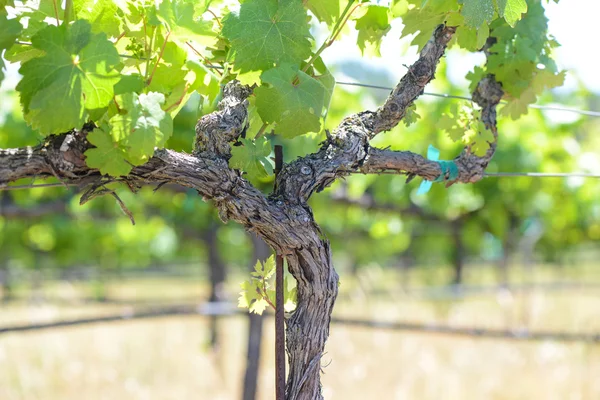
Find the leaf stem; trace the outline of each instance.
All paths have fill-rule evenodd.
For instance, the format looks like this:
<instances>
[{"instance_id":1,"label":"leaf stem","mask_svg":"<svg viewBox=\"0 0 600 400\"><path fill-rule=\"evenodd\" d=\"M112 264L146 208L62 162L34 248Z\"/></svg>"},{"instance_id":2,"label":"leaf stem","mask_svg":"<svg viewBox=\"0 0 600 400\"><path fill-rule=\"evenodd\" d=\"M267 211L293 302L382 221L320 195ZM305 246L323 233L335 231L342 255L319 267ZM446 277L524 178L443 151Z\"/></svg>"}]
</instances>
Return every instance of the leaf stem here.
<instances>
[{"instance_id":1,"label":"leaf stem","mask_svg":"<svg viewBox=\"0 0 600 400\"><path fill-rule=\"evenodd\" d=\"M340 27L340 25L344 19L345 16L348 11L354 2L356 0L349 0L345 8L340 16L340 17L336 22L333 29L332 30L332 36Z\"/></svg>"},{"instance_id":2,"label":"leaf stem","mask_svg":"<svg viewBox=\"0 0 600 400\"><path fill-rule=\"evenodd\" d=\"M267 123L263 123L263 124L255 136L254 139L255 140L261 137L264 133L268 125Z\"/></svg>"},{"instance_id":3,"label":"leaf stem","mask_svg":"<svg viewBox=\"0 0 600 400\"><path fill-rule=\"evenodd\" d=\"M328 43L328 46L332 44L336 40L338 35L340 34L342 29L355 11L360 7L368 3L360 3L355 5L353 9L349 12L344 21L338 30L337 30Z\"/></svg>"},{"instance_id":4,"label":"leaf stem","mask_svg":"<svg viewBox=\"0 0 600 400\"><path fill-rule=\"evenodd\" d=\"M185 97L189 88L189 86L190 85L186 84L182 96L174 103L166 108L164 111L169 112L173 109L180 105L183 100Z\"/></svg>"},{"instance_id":5,"label":"leaf stem","mask_svg":"<svg viewBox=\"0 0 600 400\"><path fill-rule=\"evenodd\" d=\"M186 45L190 47L204 62L206 64L210 67L214 69L214 71L218 73L219 75L223 76L223 73L217 69L215 67L212 63L188 42L186 42Z\"/></svg>"},{"instance_id":6,"label":"leaf stem","mask_svg":"<svg viewBox=\"0 0 600 400\"><path fill-rule=\"evenodd\" d=\"M120 113L121 111L121 109L116 99L116 97L113 97L113 101L117 109L117 112Z\"/></svg>"},{"instance_id":7,"label":"leaf stem","mask_svg":"<svg viewBox=\"0 0 600 400\"><path fill-rule=\"evenodd\" d=\"M355 0L349 0L345 8L333 28L329 37L313 55L302 70L305 73L310 67L318 58L323 51L327 48L332 45L354 11L364 3L360 3L356 5L351 10L351 7Z\"/></svg>"},{"instance_id":8,"label":"leaf stem","mask_svg":"<svg viewBox=\"0 0 600 400\"><path fill-rule=\"evenodd\" d=\"M149 67L150 57L151 59L150 53L150 48L148 44L148 41L147 36L148 38L147 30L146 17L145 14L143 19L144 37L144 52L146 59L146 66L144 76L144 81L146 81L148 73Z\"/></svg>"},{"instance_id":9,"label":"leaf stem","mask_svg":"<svg viewBox=\"0 0 600 400\"><path fill-rule=\"evenodd\" d=\"M164 42L161 48L161 50L155 64L152 72L147 82L147 87L151 84L153 77L156 71L158 65L164 53L165 48L171 33L171 31L168 31L166 36L165 37Z\"/></svg>"},{"instance_id":10,"label":"leaf stem","mask_svg":"<svg viewBox=\"0 0 600 400\"><path fill-rule=\"evenodd\" d=\"M275 310L276 310L276 306L272 303L268 296L266 286L266 281L264 275L262 277L262 292L261 294L264 300Z\"/></svg>"},{"instance_id":11,"label":"leaf stem","mask_svg":"<svg viewBox=\"0 0 600 400\"><path fill-rule=\"evenodd\" d=\"M119 40L123 38L127 33L126 29L125 31L124 31L116 38L115 43L115 44L119 42Z\"/></svg>"},{"instance_id":12,"label":"leaf stem","mask_svg":"<svg viewBox=\"0 0 600 400\"><path fill-rule=\"evenodd\" d=\"M67 25L71 20L73 16L73 0L65 0L65 2L64 17L63 24Z\"/></svg>"},{"instance_id":13,"label":"leaf stem","mask_svg":"<svg viewBox=\"0 0 600 400\"><path fill-rule=\"evenodd\" d=\"M208 9L205 11L213 15L214 18L221 29L222 29L222 25L219 18L214 12L209 9Z\"/></svg>"},{"instance_id":14,"label":"leaf stem","mask_svg":"<svg viewBox=\"0 0 600 400\"><path fill-rule=\"evenodd\" d=\"M55 17L57 22L57 26L60 25L59 13L58 11L57 0L53 0L53 6L55 14Z\"/></svg>"}]
</instances>

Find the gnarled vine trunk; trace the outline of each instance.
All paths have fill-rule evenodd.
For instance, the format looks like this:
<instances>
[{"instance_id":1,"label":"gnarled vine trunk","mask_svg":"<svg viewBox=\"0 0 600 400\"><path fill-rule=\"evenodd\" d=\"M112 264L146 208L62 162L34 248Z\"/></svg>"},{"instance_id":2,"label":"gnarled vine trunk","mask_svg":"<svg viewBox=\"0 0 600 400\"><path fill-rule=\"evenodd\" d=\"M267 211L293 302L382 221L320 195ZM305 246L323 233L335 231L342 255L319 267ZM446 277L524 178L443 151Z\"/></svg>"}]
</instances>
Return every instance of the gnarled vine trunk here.
<instances>
[{"instance_id":1,"label":"gnarled vine trunk","mask_svg":"<svg viewBox=\"0 0 600 400\"><path fill-rule=\"evenodd\" d=\"M482 108L481 119L495 138L484 157L475 156L467 147L454 161L456 173L451 174L437 162L408 151L372 148L369 141L377 135L396 126L435 75L436 67L455 31L454 27L439 25L419 57L389 96L384 105L375 111L364 111L345 118L316 153L306 155L283 167L277 176L273 192L267 197L245 179L239 171L230 168L231 146L243 133L247 124L248 99L253 89L234 81L225 86L219 110L204 116L196 126L195 150L193 155L167 150L155 150L153 157L144 164L133 168L129 175L117 179L104 176L86 165L84 152L93 147L86 139L93 126L46 138L38 147L0 150L0 185L23 178L48 176L87 187L82 202L107 193L116 195L104 186L118 179L134 192L143 184L176 184L194 189L205 199L213 202L222 221L234 220L260 237L287 260L289 271L297 281L297 308L287 322L287 350L289 357L289 372L285 394L288 400L321 400L320 362L328 336L330 319L337 293L338 277L333 266L329 243L314 220L308 201L311 195L324 189L337 179L353 173L395 173L432 180L445 180L448 185L458 182L468 183L480 180L495 150L497 137L495 108L504 92L492 76L483 77L473 94L473 98Z\"/></svg>"},{"instance_id":2,"label":"gnarled vine trunk","mask_svg":"<svg viewBox=\"0 0 600 400\"><path fill-rule=\"evenodd\" d=\"M329 333L329 327L330 319L338 289L338 276L332 265L329 243L323 239L318 239L309 247L300 249L286 257L290 271L297 280L298 300L296 311L287 322L286 336L290 367L286 390L286 399L291 400L298 400L321 399L320 380L320 362Z\"/></svg>"}]
</instances>

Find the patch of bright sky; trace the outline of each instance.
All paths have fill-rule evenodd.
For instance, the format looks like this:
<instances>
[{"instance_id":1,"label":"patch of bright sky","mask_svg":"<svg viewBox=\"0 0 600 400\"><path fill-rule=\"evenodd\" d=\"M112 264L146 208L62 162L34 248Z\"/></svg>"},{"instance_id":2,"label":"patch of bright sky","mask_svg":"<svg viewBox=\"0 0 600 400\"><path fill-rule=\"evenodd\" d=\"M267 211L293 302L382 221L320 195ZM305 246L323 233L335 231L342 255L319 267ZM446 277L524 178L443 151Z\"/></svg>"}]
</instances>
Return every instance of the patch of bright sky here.
<instances>
[{"instance_id":1,"label":"patch of bright sky","mask_svg":"<svg viewBox=\"0 0 600 400\"><path fill-rule=\"evenodd\" d=\"M595 45L590 46L591 35L600 15L600 0L564 0L557 4L550 2L546 7L546 11L549 21L549 30L556 38L561 45L556 52L556 57L559 67L569 70L565 84L565 89L571 89L577 87L577 77L589 90L600 93L600 78L598 74L598 58Z\"/></svg>"}]
</instances>

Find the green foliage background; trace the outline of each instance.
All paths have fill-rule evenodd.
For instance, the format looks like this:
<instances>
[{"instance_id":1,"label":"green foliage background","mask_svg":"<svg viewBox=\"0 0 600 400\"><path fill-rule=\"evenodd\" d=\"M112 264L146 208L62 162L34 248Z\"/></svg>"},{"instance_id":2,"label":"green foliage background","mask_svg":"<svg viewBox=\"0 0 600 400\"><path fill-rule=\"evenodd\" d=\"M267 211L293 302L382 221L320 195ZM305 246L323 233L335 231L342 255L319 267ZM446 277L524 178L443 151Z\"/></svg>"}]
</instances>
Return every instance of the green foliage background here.
<instances>
[{"instance_id":1,"label":"green foliage background","mask_svg":"<svg viewBox=\"0 0 600 400\"><path fill-rule=\"evenodd\" d=\"M88 138L98 148L88 151L87 164L113 176L126 175L133 165L143 164L161 146L191 153L196 120L217 107L221 85L233 79L258 86L250 102L249 129L234 151L229 163L267 193L273 185L271 145L284 144L286 162L317 149L327 129L334 130L343 117L382 102L384 96L375 90L336 86L334 77L348 71L348 65L325 64L321 56L334 41L356 31L358 46L366 57L378 56L381 42L396 20L405 24L401 34L421 49L438 23L460 25L450 51L462 54L483 48L491 34L497 39L488 48L494 53L487 65L479 65L466 76L473 85L486 73L494 73L507 92L499 121L500 142L489 172L592 172L600 147L597 121L580 116L561 123L552 113L526 108L531 102L556 102L586 109L598 104L596 96L581 88L576 93L553 94L547 90L562 84L564 76L550 57L558 43L548 34L542 1L506 0L397 0L386 6L376 2L306 1L304 9L300 0L248 0L244 2L165 0L159 3L139 1L76 1L70 18L48 6L53 2L26 1L22 7L10 1L0 2L0 49L6 62L19 63L22 77L13 91L10 84L3 85L0 121L0 148L35 145L49 134L63 132L93 120L98 127ZM353 176L311 199L316 220L322 224L342 265L397 265L407 254L418 264L445 263L452 259L455 245L451 225L459 220L467 257L497 261L538 225L543 231L535 249L547 260L558 261L566 254L600 240L600 183L590 179L487 178L475 185L455 185L447 189L437 183L427 196L416 196L417 183L406 183L403 176ZM144 267L151 264L203 259L206 252L201 236L216 215L195 193L164 188L155 193L148 187L135 196L121 188L114 187L137 219L133 227L112 199L99 199L79 207L77 194L60 188L2 192L1 202L32 210L50 203L65 202L67 212L26 219L0 218L0 250L18 268L62 267L89 263L109 269ZM377 138L375 145L423 153L433 143L447 160L456 156L466 144L472 144L475 152L487 139L471 102L421 97L404 124ZM227 262L245 269L251 245L239 226L220 226L218 236ZM445 59L428 90L464 96L469 88L455 86L447 77ZM359 200L367 196L392 210L372 212L331 199L330 193L342 193L349 199ZM325 39L314 39L317 25L328 32ZM413 215L416 207L425 219ZM47 23L55 17L59 26Z\"/></svg>"}]
</instances>

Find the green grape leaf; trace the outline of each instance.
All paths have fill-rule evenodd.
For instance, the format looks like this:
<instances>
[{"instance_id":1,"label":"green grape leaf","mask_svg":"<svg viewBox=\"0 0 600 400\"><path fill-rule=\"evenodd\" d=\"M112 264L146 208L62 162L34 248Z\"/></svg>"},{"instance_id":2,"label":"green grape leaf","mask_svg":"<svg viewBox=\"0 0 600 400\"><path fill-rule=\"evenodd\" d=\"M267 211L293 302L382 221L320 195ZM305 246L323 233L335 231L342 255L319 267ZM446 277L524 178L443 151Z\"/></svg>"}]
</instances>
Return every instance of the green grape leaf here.
<instances>
[{"instance_id":1,"label":"green grape leaf","mask_svg":"<svg viewBox=\"0 0 600 400\"><path fill-rule=\"evenodd\" d=\"M36 19L41 17L41 19L49 18L55 21L57 16L59 18L64 15L63 2L48 1L40 0L28 0L24 2L24 7L34 11L33 14L35 15Z\"/></svg>"},{"instance_id":2,"label":"green grape leaf","mask_svg":"<svg viewBox=\"0 0 600 400\"><path fill-rule=\"evenodd\" d=\"M461 141L465 132L466 127L464 121L458 118L457 106L451 107L450 112L443 114L437 123L437 128L444 131L449 135L450 139L456 142Z\"/></svg>"},{"instance_id":3,"label":"green grape leaf","mask_svg":"<svg viewBox=\"0 0 600 400\"><path fill-rule=\"evenodd\" d=\"M5 15L0 14L0 85L4 78L4 62L2 56L3 50L11 48L17 39L22 30L22 25L15 19L7 19Z\"/></svg>"},{"instance_id":4,"label":"green grape leaf","mask_svg":"<svg viewBox=\"0 0 600 400\"><path fill-rule=\"evenodd\" d=\"M323 22L330 26L333 26L337 20L337 19L340 14L340 0L307 0L305 2L306 6L315 16L320 22Z\"/></svg>"},{"instance_id":5,"label":"green grape leaf","mask_svg":"<svg viewBox=\"0 0 600 400\"><path fill-rule=\"evenodd\" d=\"M261 128L263 124L262 119L261 119L256 106L256 96L252 96L248 98L249 105L248 108L248 113L246 135L246 139L254 139L257 134Z\"/></svg>"},{"instance_id":6,"label":"green grape leaf","mask_svg":"<svg viewBox=\"0 0 600 400\"><path fill-rule=\"evenodd\" d=\"M33 58L42 56L46 53L44 51L34 48L30 45L15 44L7 50L4 56L7 60L14 63L19 62L23 63Z\"/></svg>"},{"instance_id":7,"label":"green grape leaf","mask_svg":"<svg viewBox=\"0 0 600 400\"><path fill-rule=\"evenodd\" d=\"M220 91L221 87L219 82L219 78L215 76L213 70L209 69L203 65L193 60L186 61L186 68L193 73L193 79L189 79L191 90L197 90L202 94L208 96L211 102L215 100Z\"/></svg>"},{"instance_id":8,"label":"green grape leaf","mask_svg":"<svg viewBox=\"0 0 600 400\"><path fill-rule=\"evenodd\" d=\"M283 299L284 297L284 312L291 312L295 310L297 303L297 287L294 285L290 290L288 283L288 278L287 275L284 279L283 290L284 294Z\"/></svg>"},{"instance_id":9,"label":"green grape leaf","mask_svg":"<svg viewBox=\"0 0 600 400\"><path fill-rule=\"evenodd\" d=\"M213 6L219 4L220 0L197 0L193 1L195 15L200 16L209 10L210 5L212 4Z\"/></svg>"},{"instance_id":10,"label":"green grape leaf","mask_svg":"<svg viewBox=\"0 0 600 400\"><path fill-rule=\"evenodd\" d=\"M6 5L7 6L15 7L13 6L15 5L13 0L0 0L0 16L7 15ZM0 72L1 74L1 69Z\"/></svg>"},{"instance_id":11,"label":"green grape leaf","mask_svg":"<svg viewBox=\"0 0 600 400\"><path fill-rule=\"evenodd\" d=\"M236 78L242 85L246 85L250 86L255 85L259 85L260 83L260 76L262 72L263 71L251 71L243 73L238 73L236 77Z\"/></svg>"},{"instance_id":12,"label":"green grape leaf","mask_svg":"<svg viewBox=\"0 0 600 400\"><path fill-rule=\"evenodd\" d=\"M420 117L420 116L416 111L416 106L417 105L413 104L411 106L406 109L406 112L402 120L406 127L408 127L415 123Z\"/></svg>"},{"instance_id":13,"label":"green grape leaf","mask_svg":"<svg viewBox=\"0 0 600 400\"><path fill-rule=\"evenodd\" d=\"M494 28L494 35L498 40L490 49L490 53L486 67L488 72L495 75L497 80L501 82L507 97L517 99L523 96L540 70L547 70L553 73L557 72L556 65L550 57L553 48L557 46L556 42L547 36L547 19L544 14L544 9L540 3L530 3L528 13L512 28L507 25L501 25ZM514 111L523 108L520 104L515 103ZM524 96L531 99L531 93ZM523 100L517 103L524 104Z\"/></svg>"},{"instance_id":14,"label":"green grape leaf","mask_svg":"<svg viewBox=\"0 0 600 400\"><path fill-rule=\"evenodd\" d=\"M277 123L276 132L290 138L310 132L318 132L320 128L320 117L326 100L330 94L322 82L310 76L291 65L287 64L264 72L261 76L264 85L255 90L258 112L265 123Z\"/></svg>"},{"instance_id":15,"label":"green grape leaf","mask_svg":"<svg viewBox=\"0 0 600 400\"><path fill-rule=\"evenodd\" d=\"M0 15L0 50L8 49L14 44L22 30L22 26L17 19L8 19L5 15Z\"/></svg>"},{"instance_id":16,"label":"green grape leaf","mask_svg":"<svg viewBox=\"0 0 600 400\"><path fill-rule=\"evenodd\" d=\"M561 86L564 82L565 76L565 71L556 74L550 71L544 70L539 70L534 77L529 87L521 93L520 97L509 97L506 105L500 110L501 114L509 116L515 120L522 115L527 114L529 105L535 103L538 95L539 96L546 90Z\"/></svg>"},{"instance_id":17,"label":"green grape leaf","mask_svg":"<svg viewBox=\"0 0 600 400\"><path fill-rule=\"evenodd\" d=\"M253 293L253 287L252 282L247 281L243 281L240 285L242 289L239 293L238 302L238 308L248 308L256 296Z\"/></svg>"},{"instance_id":18,"label":"green grape leaf","mask_svg":"<svg viewBox=\"0 0 600 400\"><path fill-rule=\"evenodd\" d=\"M91 168L98 168L102 174L107 174L113 176L125 176L131 171L132 167L126 160L126 154L124 149L117 143L113 141L110 135L102 130L97 128L87 135L87 140L97 147L85 151L87 165Z\"/></svg>"},{"instance_id":19,"label":"green grape leaf","mask_svg":"<svg viewBox=\"0 0 600 400\"><path fill-rule=\"evenodd\" d=\"M116 142L128 148L127 157L130 162L135 165L143 164L153 155L155 147L163 147L167 139L171 136L173 129L173 123L169 114L162 110L161 106L166 101L162 93L151 92L147 94L127 93L116 97L116 101L119 105L120 112L112 117L109 121L111 135Z\"/></svg>"},{"instance_id":20,"label":"green grape leaf","mask_svg":"<svg viewBox=\"0 0 600 400\"><path fill-rule=\"evenodd\" d=\"M451 12L445 16L444 21L448 26L461 26L465 25L464 21L464 17L458 12Z\"/></svg>"},{"instance_id":21,"label":"green grape leaf","mask_svg":"<svg viewBox=\"0 0 600 400\"><path fill-rule=\"evenodd\" d=\"M476 128L472 130L475 131L475 135L471 137L471 149L472 153L480 157L484 156L489 148L489 143L493 143L494 137L491 131L485 128L485 126L482 122L478 122Z\"/></svg>"},{"instance_id":22,"label":"green grape leaf","mask_svg":"<svg viewBox=\"0 0 600 400\"><path fill-rule=\"evenodd\" d=\"M367 48L368 44L371 44L376 55L380 56L380 45L382 39L392 27L389 23L388 13L389 7L374 5L367 6L367 12L360 18L356 22L356 28L358 31L357 43L363 54Z\"/></svg>"},{"instance_id":23,"label":"green grape leaf","mask_svg":"<svg viewBox=\"0 0 600 400\"><path fill-rule=\"evenodd\" d=\"M455 35L456 39L456 43L462 48L471 51L476 51L478 50L477 46L478 42L477 40L478 30L464 25L460 25L457 29Z\"/></svg>"},{"instance_id":24,"label":"green grape leaf","mask_svg":"<svg viewBox=\"0 0 600 400\"><path fill-rule=\"evenodd\" d=\"M254 313L257 314L262 315L262 314L267 307L268 303L264 298L260 298L253 302L249 308L249 311Z\"/></svg>"},{"instance_id":25,"label":"green grape leaf","mask_svg":"<svg viewBox=\"0 0 600 400\"><path fill-rule=\"evenodd\" d=\"M508 24L513 28L521 18L523 13L524 15L527 11L527 4L525 0L496 0L496 3L499 16L505 19Z\"/></svg>"},{"instance_id":26,"label":"green grape leaf","mask_svg":"<svg viewBox=\"0 0 600 400\"><path fill-rule=\"evenodd\" d=\"M164 47L163 55L157 65L153 62L151 68L152 68L151 81L147 90L168 94L179 84L183 81L188 72L185 66L187 56L186 51L176 44L172 42L167 42Z\"/></svg>"},{"instance_id":27,"label":"green grape leaf","mask_svg":"<svg viewBox=\"0 0 600 400\"><path fill-rule=\"evenodd\" d=\"M254 270L250 275L256 278L260 278L262 280L267 280L271 278L275 274L276 270L275 257L272 255L263 262L258 259L255 265Z\"/></svg>"},{"instance_id":28,"label":"green grape leaf","mask_svg":"<svg viewBox=\"0 0 600 400\"><path fill-rule=\"evenodd\" d=\"M20 17L27 17L27 23L19 39L30 41L33 36L40 30L48 26L49 25L48 21L60 23L60 19L64 14L63 2L39 0L28 0L24 2L23 7L24 12Z\"/></svg>"},{"instance_id":29,"label":"green grape leaf","mask_svg":"<svg viewBox=\"0 0 600 400\"><path fill-rule=\"evenodd\" d=\"M471 109L463 108L464 112L462 115L463 120L465 121L466 129L462 140L465 145L470 146L472 153L478 156L484 156L489 147L489 143L494 142L494 137L490 130L486 129L485 125L481 120L481 110L473 108Z\"/></svg>"},{"instance_id":30,"label":"green grape leaf","mask_svg":"<svg viewBox=\"0 0 600 400\"><path fill-rule=\"evenodd\" d=\"M216 41L216 36L213 30L213 22L199 18L195 18L195 5L196 1L190 0L163 0L157 10L156 13L157 18L165 24L169 31L169 40L174 40L183 46L187 41L191 40L206 46L213 45Z\"/></svg>"},{"instance_id":31,"label":"green grape leaf","mask_svg":"<svg viewBox=\"0 0 600 400\"><path fill-rule=\"evenodd\" d=\"M390 13L391 11L393 17L395 18L400 17L405 15L408 10L409 6L409 5L406 1L402 0L393 0L390 6Z\"/></svg>"},{"instance_id":32,"label":"green grape leaf","mask_svg":"<svg viewBox=\"0 0 600 400\"><path fill-rule=\"evenodd\" d=\"M311 50L309 27L306 21L307 15L301 0L249 0L241 4L239 12L226 15L222 22L222 35L230 41L234 59L234 67L241 72L270 69L275 64L280 64L286 62L298 64L310 56Z\"/></svg>"},{"instance_id":33,"label":"green grape leaf","mask_svg":"<svg viewBox=\"0 0 600 400\"><path fill-rule=\"evenodd\" d=\"M465 25L463 16L457 13L453 13L446 19L446 23L450 26L457 26L457 29L453 39L460 47L470 51L479 51L485 44L489 36L490 30L489 26L485 23L476 29Z\"/></svg>"},{"instance_id":34,"label":"green grape leaf","mask_svg":"<svg viewBox=\"0 0 600 400\"><path fill-rule=\"evenodd\" d=\"M250 312L254 312L261 315L266 307L266 302L263 298L259 286L260 282L253 279L248 281L244 281L241 285L242 291L241 289L240 294L238 300L238 307L243 308L248 308ZM260 303L255 306L258 301Z\"/></svg>"},{"instance_id":35,"label":"green grape leaf","mask_svg":"<svg viewBox=\"0 0 600 400\"><path fill-rule=\"evenodd\" d=\"M477 37L476 50L478 51L483 48L484 44L485 45L490 34L490 29L488 25L486 24L482 24L482 25L477 31Z\"/></svg>"},{"instance_id":36,"label":"green grape leaf","mask_svg":"<svg viewBox=\"0 0 600 400\"><path fill-rule=\"evenodd\" d=\"M538 94L541 94L543 91L558 87L563 85L566 75L566 71L562 71L559 73L554 73L550 71L546 70L539 70L533 80L531 85Z\"/></svg>"},{"instance_id":37,"label":"green grape leaf","mask_svg":"<svg viewBox=\"0 0 600 400\"><path fill-rule=\"evenodd\" d=\"M121 20L118 14L118 6L113 0L81 0L74 2L74 7L75 13L78 19L84 19L90 22L92 26L92 32L96 33L101 32L105 33L110 37L118 37L121 32L120 31Z\"/></svg>"},{"instance_id":38,"label":"green grape leaf","mask_svg":"<svg viewBox=\"0 0 600 400\"><path fill-rule=\"evenodd\" d=\"M529 88L522 92L518 98L509 97L506 105L504 105L500 111L501 115L510 116L514 120L518 119L522 115L528 114L528 106L536 102L536 96L534 92L533 88Z\"/></svg>"},{"instance_id":39,"label":"green grape leaf","mask_svg":"<svg viewBox=\"0 0 600 400\"><path fill-rule=\"evenodd\" d=\"M186 62L185 68L186 74L182 81L175 87L167 97L165 102L164 109L170 113L173 118L184 106L194 92L198 92L200 96L200 107L202 115L213 111L216 106L216 99L220 92L220 88L219 79L209 70L203 65L194 60L190 60Z\"/></svg>"},{"instance_id":40,"label":"green grape leaf","mask_svg":"<svg viewBox=\"0 0 600 400\"><path fill-rule=\"evenodd\" d=\"M432 12L441 13L445 13L457 10L459 6L457 0L421 0L420 2L417 0L408 0L412 3L419 6L424 9L426 8Z\"/></svg>"},{"instance_id":41,"label":"green grape leaf","mask_svg":"<svg viewBox=\"0 0 600 400\"><path fill-rule=\"evenodd\" d=\"M323 102L325 116L328 111L335 86L336 81L332 74L327 68L321 57L319 57L313 62L312 69L312 77L316 80L321 83L321 84L325 90L325 94Z\"/></svg>"},{"instance_id":42,"label":"green grape leaf","mask_svg":"<svg viewBox=\"0 0 600 400\"><path fill-rule=\"evenodd\" d=\"M240 139L243 146L234 146L231 151L231 158L229 162L230 167L241 170L247 173L250 179L255 178L264 178L268 176L267 168L270 164L266 157L270 156L271 150L271 146L269 142L264 136L256 140Z\"/></svg>"},{"instance_id":43,"label":"green grape leaf","mask_svg":"<svg viewBox=\"0 0 600 400\"><path fill-rule=\"evenodd\" d=\"M120 95L126 93L141 92L145 86L143 77L139 74L133 74L129 75L122 75L120 80L115 84L114 89L114 95Z\"/></svg>"},{"instance_id":44,"label":"green grape leaf","mask_svg":"<svg viewBox=\"0 0 600 400\"><path fill-rule=\"evenodd\" d=\"M418 51L421 51L431 36L435 28L440 24L444 22L446 14L442 13L436 13L426 8L423 9L414 8L410 10L403 16L402 21L404 25L402 32L402 37L419 32L412 40L411 44L418 46Z\"/></svg>"},{"instance_id":45,"label":"green grape leaf","mask_svg":"<svg viewBox=\"0 0 600 400\"><path fill-rule=\"evenodd\" d=\"M488 143L494 140L493 134L487 129L481 120L481 110L465 106L459 107L453 106L448 113L443 114L437 124L437 128L446 132L452 140L456 142L460 141L466 146L470 146L472 152L479 156L483 156L489 147Z\"/></svg>"},{"instance_id":46,"label":"green grape leaf","mask_svg":"<svg viewBox=\"0 0 600 400\"><path fill-rule=\"evenodd\" d=\"M473 71L469 71L466 76L466 79L470 82L469 87L469 91L472 93L476 90L477 86L481 80L486 74L485 70L482 67L476 66Z\"/></svg>"},{"instance_id":47,"label":"green grape leaf","mask_svg":"<svg viewBox=\"0 0 600 400\"><path fill-rule=\"evenodd\" d=\"M49 26L39 31L32 39L32 47L45 51L45 55L24 62L19 71L24 76L16 87L21 95L21 101L26 119L30 125L46 134L62 132L82 125L87 121L86 110L105 108L114 96L113 85L120 80L119 73L113 69L119 62L119 56L113 44L107 40L104 34L92 34L90 23L80 20L69 26Z\"/></svg>"},{"instance_id":48,"label":"green grape leaf","mask_svg":"<svg viewBox=\"0 0 600 400\"><path fill-rule=\"evenodd\" d=\"M463 6L461 12L465 19L467 25L474 28L480 27L482 24L491 22L494 16L494 7L493 0L463 0Z\"/></svg>"},{"instance_id":49,"label":"green grape leaf","mask_svg":"<svg viewBox=\"0 0 600 400\"><path fill-rule=\"evenodd\" d=\"M238 299L238 307L243 308L248 308L250 313L262 314L270 302L275 305L274 299L275 297L274 291L270 289L271 285L269 280L275 273L275 263L274 256L270 256L264 263L259 260L255 265L254 270L251 274L251 278L241 284L242 289ZM294 295L293 290L289 292L289 298L293 298Z\"/></svg>"},{"instance_id":50,"label":"green grape leaf","mask_svg":"<svg viewBox=\"0 0 600 400\"><path fill-rule=\"evenodd\" d=\"M550 57L553 49L559 45L547 33L547 19L544 14L544 9L540 2L528 3L528 10L521 20L515 23L514 29L505 24L495 26L493 32L497 42L491 47L485 73L493 74L502 85L507 103L501 110L502 114L509 115L514 119L521 115L526 114L528 105L535 102L537 97L545 90L561 85L564 78L563 74L558 72L556 65ZM508 7L506 2L498 2L499 7L504 6Z\"/></svg>"}]
</instances>

